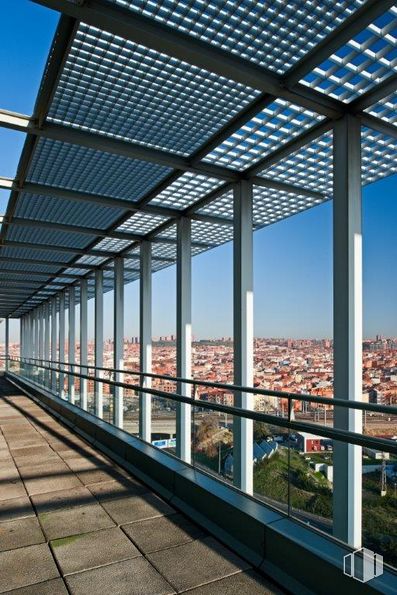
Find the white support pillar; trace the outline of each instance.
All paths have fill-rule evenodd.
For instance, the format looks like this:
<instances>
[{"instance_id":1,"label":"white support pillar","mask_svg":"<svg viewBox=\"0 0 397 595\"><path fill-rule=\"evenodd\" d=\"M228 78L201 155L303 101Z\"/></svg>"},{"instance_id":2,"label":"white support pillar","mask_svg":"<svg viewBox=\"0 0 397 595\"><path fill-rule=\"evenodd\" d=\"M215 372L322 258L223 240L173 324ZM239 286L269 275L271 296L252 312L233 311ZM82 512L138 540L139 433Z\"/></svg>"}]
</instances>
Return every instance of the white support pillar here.
<instances>
[{"instance_id":1,"label":"white support pillar","mask_svg":"<svg viewBox=\"0 0 397 595\"><path fill-rule=\"evenodd\" d=\"M51 367L56 368L57 352L57 341L58 337L57 328L57 298L55 297L51 299L51 363ZM54 369L51 374L51 387L54 392L57 388L56 372Z\"/></svg>"},{"instance_id":2,"label":"white support pillar","mask_svg":"<svg viewBox=\"0 0 397 595\"><path fill-rule=\"evenodd\" d=\"M5 320L5 371L8 372L9 368L9 360L8 362L9 354L9 319L8 316Z\"/></svg>"},{"instance_id":3,"label":"white support pillar","mask_svg":"<svg viewBox=\"0 0 397 595\"><path fill-rule=\"evenodd\" d=\"M177 223L177 263L176 328L177 339L176 348L176 368L178 377L191 379L191 220L187 218L180 218ZM192 433L191 420L191 406L184 403L177 403L176 430L176 454L184 461L191 463L191 437ZM178 393L187 397L191 397L191 388L189 384L179 382L177 388Z\"/></svg>"},{"instance_id":4,"label":"white support pillar","mask_svg":"<svg viewBox=\"0 0 397 595\"><path fill-rule=\"evenodd\" d=\"M80 374L87 374L88 369L83 367L88 364L88 311L87 307L88 295L87 280L83 278L80 282ZM87 393L88 383L86 379L80 378L80 407L86 411L88 407L88 397Z\"/></svg>"},{"instance_id":5,"label":"white support pillar","mask_svg":"<svg viewBox=\"0 0 397 595\"><path fill-rule=\"evenodd\" d=\"M148 241L142 241L140 251L140 373L152 373L152 256L151 243ZM139 434L142 439L151 443L151 395L143 392L140 394L139 413ZM143 388L150 388L152 384L150 377L145 377L141 380Z\"/></svg>"},{"instance_id":6,"label":"white support pillar","mask_svg":"<svg viewBox=\"0 0 397 595\"><path fill-rule=\"evenodd\" d=\"M124 366L124 260L120 257L116 257L114 261L114 369L122 370ZM123 391L122 387L114 387L114 424L121 429L123 428ZM115 381L122 381L123 377L122 373L114 373Z\"/></svg>"},{"instance_id":7,"label":"white support pillar","mask_svg":"<svg viewBox=\"0 0 397 595\"><path fill-rule=\"evenodd\" d=\"M50 354L50 303L46 302L44 306L45 325L44 336L44 356L43 358L45 362L44 366L49 366ZM48 388L49 382L50 375L48 370L45 370L44 378L45 380L45 384Z\"/></svg>"},{"instance_id":8,"label":"white support pillar","mask_svg":"<svg viewBox=\"0 0 397 595\"><path fill-rule=\"evenodd\" d=\"M76 332L75 317L75 287L71 286L69 290L68 330L68 363L75 364L76 360L75 351L75 336ZM75 377L69 374L68 381L68 390L69 402L73 404L75 403ZM69 366L69 372L75 372L75 367Z\"/></svg>"},{"instance_id":9,"label":"white support pillar","mask_svg":"<svg viewBox=\"0 0 397 595\"><path fill-rule=\"evenodd\" d=\"M336 398L362 402L362 226L361 167L361 129L360 120L353 116L347 115L334 123L334 198L333 205L334 249L334 394ZM333 531L335 536L355 548L361 547L362 500L362 447L334 441L333 468ZM334 427L362 434L362 412L335 407Z\"/></svg>"},{"instance_id":10,"label":"white support pillar","mask_svg":"<svg viewBox=\"0 0 397 595\"><path fill-rule=\"evenodd\" d=\"M253 243L252 200L252 184L247 181L241 181L234 188L234 212L233 283L234 290L233 305L234 337L234 384L241 386L253 386ZM233 450L233 468L234 484L248 494L253 494L253 421L247 419L234 417L233 424L234 441ZM235 406L245 409L254 409L254 395L242 392L235 394Z\"/></svg>"},{"instance_id":11,"label":"white support pillar","mask_svg":"<svg viewBox=\"0 0 397 595\"><path fill-rule=\"evenodd\" d=\"M60 292L59 309L59 369L62 370L64 369L65 355L65 292ZM59 374L59 396L63 399L65 399L65 376L61 371Z\"/></svg>"},{"instance_id":12,"label":"white support pillar","mask_svg":"<svg viewBox=\"0 0 397 595\"><path fill-rule=\"evenodd\" d=\"M39 349L38 358L43 361L44 351L44 323L45 325L44 316L44 308L42 305L39 309Z\"/></svg>"},{"instance_id":13,"label":"white support pillar","mask_svg":"<svg viewBox=\"0 0 397 595\"><path fill-rule=\"evenodd\" d=\"M98 269L95 273L95 366L99 368L103 367L103 324L104 320L103 299L103 271ZM103 418L103 383L98 381L95 385L95 413L98 417ZM102 377L104 371L100 370L96 370L96 376Z\"/></svg>"},{"instance_id":14,"label":"white support pillar","mask_svg":"<svg viewBox=\"0 0 397 595\"><path fill-rule=\"evenodd\" d=\"M34 311L34 344L33 348L34 352L34 356L37 360L39 357L39 311L37 307Z\"/></svg>"}]
</instances>

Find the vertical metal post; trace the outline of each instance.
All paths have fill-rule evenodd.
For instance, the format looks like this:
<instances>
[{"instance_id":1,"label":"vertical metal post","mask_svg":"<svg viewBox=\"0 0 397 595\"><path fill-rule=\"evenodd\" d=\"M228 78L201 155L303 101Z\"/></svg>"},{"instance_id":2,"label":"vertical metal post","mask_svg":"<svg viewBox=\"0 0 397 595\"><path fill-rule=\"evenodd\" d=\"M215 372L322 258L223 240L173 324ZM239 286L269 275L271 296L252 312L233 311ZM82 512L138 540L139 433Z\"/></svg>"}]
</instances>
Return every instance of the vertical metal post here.
<instances>
[{"instance_id":1,"label":"vertical metal post","mask_svg":"<svg viewBox=\"0 0 397 595\"><path fill-rule=\"evenodd\" d=\"M103 314L103 271L98 269L95 273L95 365L97 369L103 367ZM95 414L102 419L103 416L103 382L95 382ZM101 377L104 371L95 369L95 376Z\"/></svg>"},{"instance_id":2,"label":"vertical metal post","mask_svg":"<svg viewBox=\"0 0 397 595\"><path fill-rule=\"evenodd\" d=\"M37 360L39 357L39 311L37 307L34 311L34 347L33 345L34 351L34 356Z\"/></svg>"},{"instance_id":3,"label":"vertical metal post","mask_svg":"<svg viewBox=\"0 0 397 595\"><path fill-rule=\"evenodd\" d=\"M152 256L151 243L148 241L142 241L140 251L140 373L152 373ZM142 439L151 443L151 395L144 392L140 393L139 414L139 434ZM151 388L151 377L143 377L141 381L142 388Z\"/></svg>"},{"instance_id":4,"label":"vertical metal post","mask_svg":"<svg viewBox=\"0 0 397 595\"><path fill-rule=\"evenodd\" d=\"M177 221L177 263L176 328L177 339L176 346L176 361L177 377L191 379L191 220L183 217ZM192 433L191 422L191 406L184 403L177 403L176 430L176 455L186 462L191 463L191 437ZM179 381L177 388L179 395L190 397L191 393L190 385Z\"/></svg>"},{"instance_id":5,"label":"vertical metal post","mask_svg":"<svg viewBox=\"0 0 397 595\"><path fill-rule=\"evenodd\" d=\"M253 386L253 259L252 184L247 181L241 181L234 188L234 215L233 280L234 362L234 384L241 386ZM234 484L246 493L252 494L253 490L253 424L252 420L234 417L233 424L234 441L233 450L233 468ZM235 406L245 409L254 409L254 395L242 392L235 394Z\"/></svg>"},{"instance_id":6,"label":"vertical metal post","mask_svg":"<svg viewBox=\"0 0 397 595\"><path fill-rule=\"evenodd\" d=\"M44 316L44 306L39 307L39 320L40 324L39 329L39 349L38 358L43 361L44 351L44 323L45 325Z\"/></svg>"},{"instance_id":7,"label":"vertical metal post","mask_svg":"<svg viewBox=\"0 0 397 595\"><path fill-rule=\"evenodd\" d=\"M9 319L8 316L5 320L5 371L8 372L9 368L9 359L8 361L9 355Z\"/></svg>"},{"instance_id":8,"label":"vertical metal post","mask_svg":"<svg viewBox=\"0 0 397 595\"><path fill-rule=\"evenodd\" d=\"M51 374L51 387L53 391L56 391L57 385L56 378L56 374L55 367L56 369L57 351L57 301L56 297L51 299L51 361L51 365L54 369Z\"/></svg>"},{"instance_id":9,"label":"vertical metal post","mask_svg":"<svg viewBox=\"0 0 397 595\"><path fill-rule=\"evenodd\" d=\"M61 291L59 302L59 365L59 369L63 371L64 367L63 362L65 362L65 293ZM65 399L65 375L60 370L59 377L59 391L61 399Z\"/></svg>"},{"instance_id":10,"label":"vertical metal post","mask_svg":"<svg viewBox=\"0 0 397 595\"><path fill-rule=\"evenodd\" d=\"M75 318L75 287L71 286L69 289L69 296L68 325L69 329L68 344L68 364L75 364L76 360L75 353L75 335L76 331ZM69 375L68 380L68 386L69 402L73 404L75 403L75 379L73 375ZM69 366L69 372L75 372L75 366Z\"/></svg>"},{"instance_id":11,"label":"vertical metal post","mask_svg":"<svg viewBox=\"0 0 397 595\"><path fill-rule=\"evenodd\" d=\"M87 368L83 367L88 364L88 312L87 307L88 295L87 280L83 278L80 282L80 374L87 374ZM80 378L80 407L86 411L88 407L88 401L87 390L88 384L86 379Z\"/></svg>"},{"instance_id":12,"label":"vertical metal post","mask_svg":"<svg viewBox=\"0 0 397 595\"><path fill-rule=\"evenodd\" d=\"M336 398L357 401L362 401L362 233L361 160L361 128L359 119L353 116L347 115L334 123L334 199L333 203L334 255L334 394ZM362 488L362 447L334 441L333 520L333 531L335 536L355 548L361 547ZM334 427L362 434L362 412L335 407L334 420Z\"/></svg>"},{"instance_id":13,"label":"vertical metal post","mask_svg":"<svg viewBox=\"0 0 397 595\"><path fill-rule=\"evenodd\" d=\"M45 366L49 366L50 354L50 303L46 302L44 306L45 323L44 340L44 356ZM49 388L49 381L50 375L48 370L45 370L44 379L44 384Z\"/></svg>"},{"instance_id":14,"label":"vertical metal post","mask_svg":"<svg viewBox=\"0 0 397 595\"><path fill-rule=\"evenodd\" d=\"M120 257L114 258L114 370L123 369L124 363L124 260ZM114 423L118 428L123 428L123 415L124 411L123 394L123 389L120 387L114 387ZM122 373L114 373L115 381L122 381Z\"/></svg>"}]
</instances>

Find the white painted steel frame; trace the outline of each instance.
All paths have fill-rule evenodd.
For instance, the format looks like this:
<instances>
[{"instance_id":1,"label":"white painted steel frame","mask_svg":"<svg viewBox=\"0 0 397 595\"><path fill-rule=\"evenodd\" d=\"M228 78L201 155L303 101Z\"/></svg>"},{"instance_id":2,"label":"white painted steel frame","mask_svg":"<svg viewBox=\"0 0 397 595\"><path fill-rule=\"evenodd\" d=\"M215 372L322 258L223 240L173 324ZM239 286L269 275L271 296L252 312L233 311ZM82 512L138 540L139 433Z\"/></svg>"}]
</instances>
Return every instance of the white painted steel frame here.
<instances>
[{"instance_id":1,"label":"white painted steel frame","mask_svg":"<svg viewBox=\"0 0 397 595\"><path fill-rule=\"evenodd\" d=\"M86 374L88 369L83 367L88 364L88 316L87 305L88 295L87 280L83 279L80 283L80 359L81 373ZM82 409L87 410L88 408L88 383L86 379L80 378L80 405Z\"/></svg>"},{"instance_id":2,"label":"white painted steel frame","mask_svg":"<svg viewBox=\"0 0 397 595\"><path fill-rule=\"evenodd\" d=\"M192 336L191 323L191 220L184 217L177 222L177 277L176 282L177 286L176 297L176 372L178 377L189 379L191 375L191 340ZM176 411L176 455L187 463L191 463L191 438L192 434L191 413L191 406L184 403L178 403ZM188 384L179 382L177 386L178 393L186 397L191 397L191 388Z\"/></svg>"},{"instance_id":3,"label":"white painted steel frame","mask_svg":"<svg viewBox=\"0 0 397 595\"><path fill-rule=\"evenodd\" d=\"M362 206L361 183L361 129L360 122L356 117L348 115L336 122L334 128L334 202L333 206L334 296L334 394L335 398L362 401L362 341L363 337L362 318ZM361 547L362 531L362 447L334 442L333 463L334 467L333 492L333 529L334 535L355 548ZM335 407L334 420L334 427L362 434L362 411Z\"/></svg>"},{"instance_id":4,"label":"white painted steel frame","mask_svg":"<svg viewBox=\"0 0 397 595\"><path fill-rule=\"evenodd\" d=\"M114 258L114 370L122 370L124 366L124 260L120 257ZM124 406L124 391L122 387L114 387L114 424L121 429L123 428ZM122 381L123 374L119 372L115 372L114 377L115 381Z\"/></svg>"},{"instance_id":5,"label":"white painted steel frame","mask_svg":"<svg viewBox=\"0 0 397 595\"><path fill-rule=\"evenodd\" d=\"M146 241L141 243L140 254L140 373L152 373L152 246L150 242ZM151 395L143 392L140 393L139 414L139 434L142 439L151 443ZM142 388L151 388L151 377L145 377L142 381Z\"/></svg>"},{"instance_id":6,"label":"white painted steel frame","mask_svg":"<svg viewBox=\"0 0 397 595\"><path fill-rule=\"evenodd\" d=\"M103 306L103 271L98 269L95 273L95 365L99 368L103 367L103 342L104 338L103 333L104 311ZM95 382L95 413L98 417L103 418L103 382ZM96 370L96 376L101 377L103 373L102 370Z\"/></svg>"},{"instance_id":7,"label":"white painted steel frame","mask_svg":"<svg viewBox=\"0 0 397 595\"><path fill-rule=\"evenodd\" d=\"M76 336L76 323L75 316L76 304L75 287L71 286L69 289L69 298L68 321L68 363L72 364L76 363L76 358L75 354L76 348L75 340ZM73 405L75 402L75 383L74 376L70 375L68 377L68 399ZM74 368L70 368L70 371L74 371Z\"/></svg>"},{"instance_id":8,"label":"white painted steel frame","mask_svg":"<svg viewBox=\"0 0 397 595\"><path fill-rule=\"evenodd\" d=\"M252 185L249 181L243 181L234 186L234 233L233 256L233 294L234 362L234 384L248 387L253 386L253 244L252 207L253 200ZM235 485L247 493L252 494L253 490L253 420L241 419L233 419L233 480ZM254 396L246 393L235 393L235 406L250 409L254 409Z\"/></svg>"}]
</instances>

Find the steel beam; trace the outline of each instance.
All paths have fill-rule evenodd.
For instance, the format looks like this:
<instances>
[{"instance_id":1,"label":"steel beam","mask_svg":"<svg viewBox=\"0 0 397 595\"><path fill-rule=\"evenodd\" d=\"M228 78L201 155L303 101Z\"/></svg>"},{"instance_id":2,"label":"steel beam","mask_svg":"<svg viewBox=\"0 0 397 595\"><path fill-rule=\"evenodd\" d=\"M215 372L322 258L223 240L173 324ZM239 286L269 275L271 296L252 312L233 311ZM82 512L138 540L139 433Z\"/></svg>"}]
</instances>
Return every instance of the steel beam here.
<instances>
[{"instance_id":1,"label":"steel beam","mask_svg":"<svg viewBox=\"0 0 397 595\"><path fill-rule=\"evenodd\" d=\"M103 324L104 320L103 297L103 271L98 269L95 273L95 365L98 369L103 367ZM95 413L99 418L103 418L103 382L95 382ZM103 371L101 370L96 370L96 376L101 378Z\"/></svg>"},{"instance_id":2,"label":"steel beam","mask_svg":"<svg viewBox=\"0 0 397 595\"><path fill-rule=\"evenodd\" d=\"M141 243L140 252L141 263L140 270L140 373L152 373L152 259L152 250L150 242L145 241ZM140 396L139 412L140 414L139 423L139 434L141 438L147 442L151 443L151 395L141 391ZM142 384L142 388L151 388L151 377L145 377L141 380Z\"/></svg>"},{"instance_id":3,"label":"steel beam","mask_svg":"<svg viewBox=\"0 0 397 595\"><path fill-rule=\"evenodd\" d=\"M253 206L252 185L248 180L240 183L234 188L234 233L233 256L233 286L234 368L234 385L253 387ZM253 494L253 420L235 417L233 421L233 481L236 486L249 494ZM251 394L236 392L234 406L246 409L254 409L254 396Z\"/></svg>"},{"instance_id":4,"label":"steel beam","mask_svg":"<svg viewBox=\"0 0 397 595\"><path fill-rule=\"evenodd\" d=\"M71 286L69 289L68 327L68 364L76 364L76 327L75 312L76 306L75 291L75 287ZM73 404L75 403L75 380L74 376L70 375L68 377L68 394L69 402ZM69 369L72 372L76 371L74 366Z\"/></svg>"},{"instance_id":5,"label":"steel beam","mask_svg":"<svg viewBox=\"0 0 397 595\"><path fill-rule=\"evenodd\" d=\"M36 2L64 13L83 22L123 38L180 60L244 85L287 100L332 118L340 116L343 110L339 102L332 100L313 90L298 84L293 91L284 88L282 78L247 59L242 58L211 44L141 14L96 0L91 0L89 4L79 5L63 0L35 0ZM180 168L175 165L170 166Z\"/></svg>"},{"instance_id":6,"label":"steel beam","mask_svg":"<svg viewBox=\"0 0 397 595\"><path fill-rule=\"evenodd\" d=\"M332 55L335 51L343 46L390 8L394 5L394 0L367 0L364 5L356 10L335 29L321 41L314 46L298 63L289 70L284 78L285 84L287 88L291 88L324 61Z\"/></svg>"},{"instance_id":7,"label":"steel beam","mask_svg":"<svg viewBox=\"0 0 397 595\"><path fill-rule=\"evenodd\" d=\"M124 366L124 267L124 260L120 257L116 257L114 261L114 370L122 370ZM123 399L124 392L122 387L114 387L114 424L118 427L122 429L123 425L124 406ZM114 375L116 383L123 380L123 373L116 372Z\"/></svg>"},{"instance_id":8,"label":"steel beam","mask_svg":"<svg viewBox=\"0 0 397 595\"><path fill-rule=\"evenodd\" d=\"M80 372L83 374L87 374L88 370L84 366L88 365L88 318L87 303L88 299L87 282L85 278L80 281ZM88 384L86 379L80 378L80 407L84 410L88 410L88 393L87 395Z\"/></svg>"},{"instance_id":9,"label":"steel beam","mask_svg":"<svg viewBox=\"0 0 397 595\"><path fill-rule=\"evenodd\" d=\"M177 228L177 268L176 315L176 367L177 377L191 379L191 259L191 221L185 217L178 221ZM184 403L177 403L176 430L176 455L187 463L191 463L191 437L192 433L191 422L191 406ZM189 397L191 396L191 386L185 383L178 382L177 387L178 394Z\"/></svg>"},{"instance_id":10,"label":"steel beam","mask_svg":"<svg viewBox=\"0 0 397 595\"><path fill-rule=\"evenodd\" d=\"M361 185L361 133L360 120L352 116L346 116L335 124L334 133L334 192L333 224L334 236L333 242L334 262L334 394L336 398L362 402L362 208ZM361 548L362 484L362 447L334 441L333 466L334 470L333 485L333 532L336 537L354 548ZM334 416L334 427L362 434L362 411L335 407Z\"/></svg>"}]
</instances>

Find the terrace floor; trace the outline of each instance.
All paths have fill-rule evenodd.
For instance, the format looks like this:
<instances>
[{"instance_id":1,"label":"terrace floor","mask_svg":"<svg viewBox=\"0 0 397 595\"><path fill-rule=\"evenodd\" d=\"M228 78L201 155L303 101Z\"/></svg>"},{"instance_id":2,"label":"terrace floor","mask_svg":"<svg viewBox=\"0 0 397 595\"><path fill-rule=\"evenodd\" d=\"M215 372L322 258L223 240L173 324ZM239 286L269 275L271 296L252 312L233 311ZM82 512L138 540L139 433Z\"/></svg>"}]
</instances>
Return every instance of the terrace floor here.
<instances>
[{"instance_id":1,"label":"terrace floor","mask_svg":"<svg viewBox=\"0 0 397 595\"><path fill-rule=\"evenodd\" d=\"M0 379L0 593L24 595L97 595L111 593L115 595L163 595L188 592L194 595L237 595L282 594L280 590L255 572L249 565L158 497L143 484L117 466L60 423L34 402L1 377Z\"/></svg>"}]
</instances>

